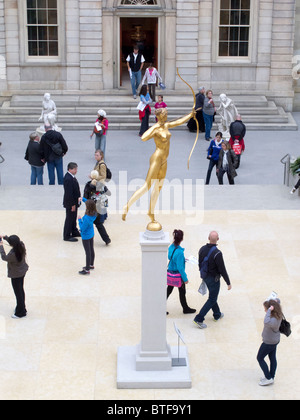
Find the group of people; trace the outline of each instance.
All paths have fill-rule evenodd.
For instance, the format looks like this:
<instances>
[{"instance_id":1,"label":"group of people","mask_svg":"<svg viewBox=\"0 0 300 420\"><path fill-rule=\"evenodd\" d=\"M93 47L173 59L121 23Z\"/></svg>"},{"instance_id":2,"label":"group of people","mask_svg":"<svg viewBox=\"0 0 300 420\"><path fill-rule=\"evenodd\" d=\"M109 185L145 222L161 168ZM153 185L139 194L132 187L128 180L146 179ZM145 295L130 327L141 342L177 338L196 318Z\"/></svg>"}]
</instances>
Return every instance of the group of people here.
<instances>
[{"instance_id":1,"label":"group of people","mask_svg":"<svg viewBox=\"0 0 300 420\"><path fill-rule=\"evenodd\" d=\"M94 246L94 226L95 224L101 238L107 246L110 244L111 240L105 228L104 223L107 218L107 204L108 200L107 196L111 194L109 190L105 184L107 179L107 167L104 161L104 152L96 149L95 156L96 163L93 171L96 171L96 182L93 184L93 179L90 175L91 180L87 182L84 191L83 197L82 197L79 184L76 178L78 167L77 163L73 162L68 163L67 172L64 177L64 190L63 205L66 211L63 233L63 237L64 241L73 242L77 242L79 237L81 237L86 257L86 264L78 273L82 275L88 275L94 268L94 261L95 257ZM84 216L82 218L77 216L79 207L83 201L85 203L86 209ZM77 223L77 217L78 219L79 229Z\"/></svg>"},{"instance_id":2,"label":"group of people","mask_svg":"<svg viewBox=\"0 0 300 420\"><path fill-rule=\"evenodd\" d=\"M205 184L208 185L210 181L212 171L215 166L216 168L216 174L219 184L223 186L223 177L226 172L229 184L234 185L234 179L237 175L236 169L238 169L240 165L241 156L245 149L244 137L246 133L246 126L242 121L240 115L237 115L235 122L232 122L230 126L230 137L229 141L224 140L222 132L217 132L214 139L212 139L207 150L207 158L209 161Z\"/></svg>"},{"instance_id":3,"label":"group of people","mask_svg":"<svg viewBox=\"0 0 300 420\"><path fill-rule=\"evenodd\" d=\"M205 276L203 281L208 292L208 299L195 317L193 322L201 329L207 329L207 324L203 322L209 311L212 311L214 321L217 322L224 317L224 313L222 313L218 303L218 298L221 286L220 279L222 277L226 283L228 290L233 289L226 269L222 253L218 248L219 234L215 231L210 231L208 238L209 242L201 247L198 254L198 262L200 274L202 272L202 268L205 262L206 264ZM259 382L259 386L267 386L273 384L277 368L277 361L276 357L277 347L280 341L280 327L283 316L280 300L277 298L264 300L263 307L265 311L264 326L262 333L262 343L258 351L257 360L262 370L264 375ZM185 261L184 250L181 246L184 236L183 231L175 229L173 233L173 242L168 251L169 265L167 270L173 273L180 273L181 279L181 284L178 288L180 301L184 314L195 313L196 309L190 308L187 303L186 294L186 285L189 283L185 268ZM167 288L167 300L174 288L174 287L169 285ZM268 357L270 365L264 360Z\"/></svg>"}]
</instances>

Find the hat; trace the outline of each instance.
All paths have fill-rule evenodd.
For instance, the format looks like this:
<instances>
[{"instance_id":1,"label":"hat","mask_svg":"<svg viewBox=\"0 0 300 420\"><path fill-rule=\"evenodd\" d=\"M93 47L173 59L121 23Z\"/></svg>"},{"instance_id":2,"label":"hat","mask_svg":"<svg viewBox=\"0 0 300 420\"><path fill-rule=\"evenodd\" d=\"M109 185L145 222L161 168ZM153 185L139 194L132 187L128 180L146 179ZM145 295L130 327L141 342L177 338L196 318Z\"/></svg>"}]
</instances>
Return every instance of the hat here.
<instances>
[{"instance_id":1,"label":"hat","mask_svg":"<svg viewBox=\"0 0 300 420\"><path fill-rule=\"evenodd\" d=\"M200 86L199 89L200 92L202 90L206 88L204 86Z\"/></svg>"},{"instance_id":2,"label":"hat","mask_svg":"<svg viewBox=\"0 0 300 420\"><path fill-rule=\"evenodd\" d=\"M100 109L99 111L98 109L98 114L103 117L106 117L106 112L104 110Z\"/></svg>"}]
</instances>

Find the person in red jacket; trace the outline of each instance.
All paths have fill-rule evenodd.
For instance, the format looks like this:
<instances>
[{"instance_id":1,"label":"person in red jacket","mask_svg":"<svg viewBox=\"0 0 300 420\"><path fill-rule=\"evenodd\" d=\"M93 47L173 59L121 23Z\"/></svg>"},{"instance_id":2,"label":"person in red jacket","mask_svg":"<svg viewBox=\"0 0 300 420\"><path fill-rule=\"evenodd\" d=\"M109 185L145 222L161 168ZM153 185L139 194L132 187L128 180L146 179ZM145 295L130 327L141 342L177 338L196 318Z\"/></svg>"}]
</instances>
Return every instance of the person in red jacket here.
<instances>
[{"instance_id":1,"label":"person in red jacket","mask_svg":"<svg viewBox=\"0 0 300 420\"><path fill-rule=\"evenodd\" d=\"M244 137L246 133L246 127L244 123L242 122L241 115L237 114L235 122L231 123L229 131L230 131L230 136L229 143L232 149L235 153L238 159L237 158L237 163L236 170L238 167L239 169L241 156L245 149Z\"/></svg>"}]
</instances>

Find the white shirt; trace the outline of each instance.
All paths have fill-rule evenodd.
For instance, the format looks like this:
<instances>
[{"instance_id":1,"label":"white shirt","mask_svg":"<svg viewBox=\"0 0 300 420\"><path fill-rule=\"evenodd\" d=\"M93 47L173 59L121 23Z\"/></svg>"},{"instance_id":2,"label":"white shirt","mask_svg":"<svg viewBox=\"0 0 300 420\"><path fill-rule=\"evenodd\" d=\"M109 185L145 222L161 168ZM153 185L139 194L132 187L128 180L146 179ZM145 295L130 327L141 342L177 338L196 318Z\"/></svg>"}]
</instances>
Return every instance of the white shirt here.
<instances>
[{"instance_id":1,"label":"white shirt","mask_svg":"<svg viewBox=\"0 0 300 420\"><path fill-rule=\"evenodd\" d=\"M142 80L142 84L144 84L144 83L147 78L147 83L150 84L154 84L156 83L156 79L158 77L162 82L162 79L157 70L154 66L152 69L152 73L150 73L149 68L147 68L143 78Z\"/></svg>"}]
</instances>

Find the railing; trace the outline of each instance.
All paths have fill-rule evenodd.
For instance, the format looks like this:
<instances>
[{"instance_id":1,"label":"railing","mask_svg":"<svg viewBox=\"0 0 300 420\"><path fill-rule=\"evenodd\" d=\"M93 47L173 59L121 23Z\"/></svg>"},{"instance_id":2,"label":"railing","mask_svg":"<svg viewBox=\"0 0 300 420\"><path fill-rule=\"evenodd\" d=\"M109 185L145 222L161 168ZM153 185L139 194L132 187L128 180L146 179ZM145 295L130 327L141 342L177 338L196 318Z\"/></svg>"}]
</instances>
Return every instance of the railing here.
<instances>
[{"instance_id":1,"label":"railing","mask_svg":"<svg viewBox=\"0 0 300 420\"><path fill-rule=\"evenodd\" d=\"M290 168L291 158L290 154L286 154L280 161L283 165L284 163L284 185L289 186L290 178Z\"/></svg>"},{"instance_id":2,"label":"railing","mask_svg":"<svg viewBox=\"0 0 300 420\"><path fill-rule=\"evenodd\" d=\"M0 157L0 164L4 162L5 160L1 154ZM1 184L1 172L0 174L0 186Z\"/></svg>"}]
</instances>

